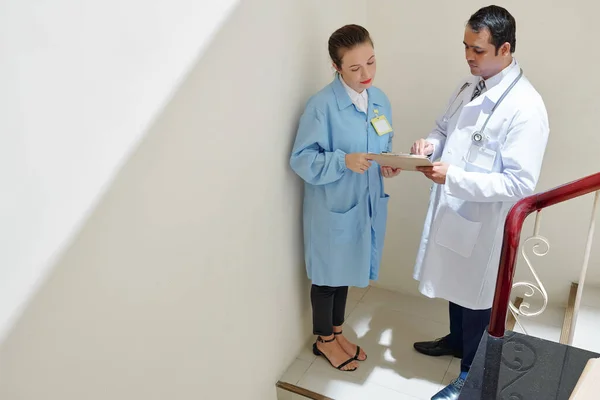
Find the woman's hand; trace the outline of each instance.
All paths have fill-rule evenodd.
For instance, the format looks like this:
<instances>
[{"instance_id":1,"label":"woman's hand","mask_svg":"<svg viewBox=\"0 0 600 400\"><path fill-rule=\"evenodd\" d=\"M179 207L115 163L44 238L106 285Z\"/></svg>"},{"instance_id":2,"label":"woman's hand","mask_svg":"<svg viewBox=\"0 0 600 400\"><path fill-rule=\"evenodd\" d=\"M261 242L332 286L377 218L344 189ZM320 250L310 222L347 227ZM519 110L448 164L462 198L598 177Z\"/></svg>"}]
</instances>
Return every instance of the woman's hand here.
<instances>
[{"instance_id":1,"label":"woman's hand","mask_svg":"<svg viewBox=\"0 0 600 400\"><path fill-rule=\"evenodd\" d=\"M384 178L391 178L396 176L400 174L401 170L400 168L395 168L387 166L382 166L381 168L381 172Z\"/></svg>"},{"instance_id":2,"label":"woman's hand","mask_svg":"<svg viewBox=\"0 0 600 400\"><path fill-rule=\"evenodd\" d=\"M345 155L345 159L346 167L354 172L362 174L370 168L371 164L370 160L368 158L366 153L353 153Z\"/></svg>"}]
</instances>

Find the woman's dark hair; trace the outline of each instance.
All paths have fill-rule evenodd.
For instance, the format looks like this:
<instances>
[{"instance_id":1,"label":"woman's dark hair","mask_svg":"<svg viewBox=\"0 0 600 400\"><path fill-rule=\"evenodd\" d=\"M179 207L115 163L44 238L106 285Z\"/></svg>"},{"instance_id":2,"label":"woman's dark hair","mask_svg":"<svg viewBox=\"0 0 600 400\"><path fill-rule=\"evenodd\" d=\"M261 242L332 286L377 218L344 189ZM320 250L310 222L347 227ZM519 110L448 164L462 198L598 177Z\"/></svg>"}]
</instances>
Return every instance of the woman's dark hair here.
<instances>
[{"instance_id":1,"label":"woman's dark hair","mask_svg":"<svg viewBox=\"0 0 600 400\"><path fill-rule=\"evenodd\" d=\"M492 5L480 9L470 17L468 24L473 31L477 33L486 28L490 31L491 43L495 46L497 55L500 47L507 42L510 44L511 53L514 53L516 46L516 22L513 16L504 8Z\"/></svg>"},{"instance_id":2,"label":"woman's dark hair","mask_svg":"<svg viewBox=\"0 0 600 400\"><path fill-rule=\"evenodd\" d=\"M352 24L350 25L346 25L338 29L330 36L328 44L329 54L336 67L341 68L343 55L342 50L349 50L358 45L368 42L373 46L373 42L368 31L362 26Z\"/></svg>"}]
</instances>

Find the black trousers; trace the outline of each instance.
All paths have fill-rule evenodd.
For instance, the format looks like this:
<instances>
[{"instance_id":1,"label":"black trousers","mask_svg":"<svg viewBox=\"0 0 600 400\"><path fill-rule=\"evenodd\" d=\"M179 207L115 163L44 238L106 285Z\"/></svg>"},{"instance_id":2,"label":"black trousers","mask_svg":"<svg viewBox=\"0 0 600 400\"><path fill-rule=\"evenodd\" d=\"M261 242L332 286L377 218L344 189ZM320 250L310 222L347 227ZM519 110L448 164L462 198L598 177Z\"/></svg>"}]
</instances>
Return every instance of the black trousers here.
<instances>
[{"instance_id":1,"label":"black trousers","mask_svg":"<svg viewBox=\"0 0 600 400\"><path fill-rule=\"evenodd\" d=\"M313 314L313 334L321 336L332 336L334 326L340 326L344 323L346 303L348 291L348 287L340 287L318 286L313 284L311 288L311 299Z\"/></svg>"},{"instance_id":2,"label":"black trousers","mask_svg":"<svg viewBox=\"0 0 600 400\"><path fill-rule=\"evenodd\" d=\"M461 351L462 349L463 357L461 363L461 371L468 372L472 363L481 339L489 323L491 315L491 309L479 310L472 310L450 302L449 305L450 327L449 343L455 349Z\"/></svg>"}]
</instances>

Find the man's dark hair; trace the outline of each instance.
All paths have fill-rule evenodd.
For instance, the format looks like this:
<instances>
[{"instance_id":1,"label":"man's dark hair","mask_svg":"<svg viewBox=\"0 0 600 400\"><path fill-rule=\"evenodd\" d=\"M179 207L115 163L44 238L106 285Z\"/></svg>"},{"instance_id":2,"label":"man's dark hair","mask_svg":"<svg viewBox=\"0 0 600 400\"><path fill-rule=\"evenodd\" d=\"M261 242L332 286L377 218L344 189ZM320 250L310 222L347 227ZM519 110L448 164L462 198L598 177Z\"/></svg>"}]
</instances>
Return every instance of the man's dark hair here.
<instances>
[{"instance_id":1,"label":"man's dark hair","mask_svg":"<svg viewBox=\"0 0 600 400\"><path fill-rule=\"evenodd\" d=\"M486 28L489 30L491 37L491 43L496 47L496 54L498 54L499 48L507 41L510 45L510 52L514 53L516 46L516 22L513 16L505 9L498 6L492 5L480 9L470 17L468 24L471 29L477 33Z\"/></svg>"}]
</instances>

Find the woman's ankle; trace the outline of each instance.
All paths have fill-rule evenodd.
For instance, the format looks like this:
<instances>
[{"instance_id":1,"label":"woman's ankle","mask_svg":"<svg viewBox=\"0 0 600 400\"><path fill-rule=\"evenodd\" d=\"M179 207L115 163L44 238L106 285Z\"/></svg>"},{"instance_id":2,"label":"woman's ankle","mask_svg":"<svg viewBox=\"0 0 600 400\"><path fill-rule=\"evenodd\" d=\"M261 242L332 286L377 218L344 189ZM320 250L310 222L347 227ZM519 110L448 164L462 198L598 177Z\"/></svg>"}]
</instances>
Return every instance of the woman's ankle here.
<instances>
[{"instance_id":1,"label":"woman's ankle","mask_svg":"<svg viewBox=\"0 0 600 400\"><path fill-rule=\"evenodd\" d=\"M335 339L335 335L333 334L331 334L326 336L324 335L318 335L317 337L317 341L322 342L329 343L334 341Z\"/></svg>"}]
</instances>

